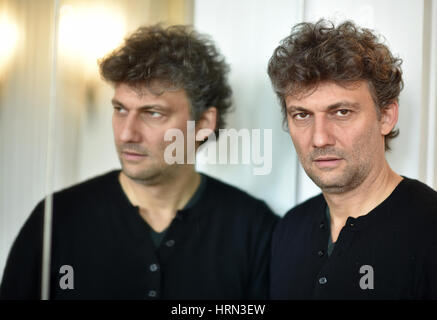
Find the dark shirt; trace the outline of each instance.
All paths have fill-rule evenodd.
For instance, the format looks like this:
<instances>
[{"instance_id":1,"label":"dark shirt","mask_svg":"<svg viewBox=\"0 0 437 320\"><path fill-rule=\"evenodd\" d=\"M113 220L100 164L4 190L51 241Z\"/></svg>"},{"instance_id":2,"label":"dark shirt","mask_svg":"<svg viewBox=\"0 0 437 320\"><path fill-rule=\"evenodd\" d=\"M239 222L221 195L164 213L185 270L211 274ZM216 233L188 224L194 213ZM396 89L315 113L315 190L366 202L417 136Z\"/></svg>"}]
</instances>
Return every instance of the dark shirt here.
<instances>
[{"instance_id":1,"label":"dark shirt","mask_svg":"<svg viewBox=\"0 0 437 320\"><path fill-rule=\"evenodd\" d=\"M118 180L119 171L114 171L54 194L53 207L53 218L51 278L51 299L265 299L268 295L268 262L272 229L277 219L264 202L257 200L240 190L205 175L206 185L201 197L193 206L179 211L171 223L159 247L155 249L146 223L139 214L139 208L132 205L122 190ZM0 291L0 299L34 299L40 296L41 249L43 210L43 201L37 206L23 227L14 243L8 258ZM61 289L60 281L64 274L59 271L63 265L70 265L74 271L74 289Z\"/></svg>"},{"instance_id":2,"label":"dark shirt","mask_svg":"<svg viewBox=\"0 0 437 320\"><path fill-rule=\"evenodd\" d=\"M203 175L201 175L201 180L199 185L196 191L189 201L188 202L183 209L185 210L193 206L201 198L206 187L206 177ZM149 226L148 226L151 237L155 248L158 248L163 240L168 229L168 228L160 232L155 231L154 229Z\"/></svg>"},{"instance_id":3,"label":"dark shirt","mask_svg":"<svg viewBox=\"0 0 437 320\"><path fill-rule=\"evenodd\" d=\"M437 192L417 180L404 178L388 198L367 214L356 218L349 217L339 235L330 257L326 254L330 228L325 212L327 204L322 195L317 196L290 210L275 228L272 243L271 274L271 299L437 299Z\"/></svg>"}]
</instances>

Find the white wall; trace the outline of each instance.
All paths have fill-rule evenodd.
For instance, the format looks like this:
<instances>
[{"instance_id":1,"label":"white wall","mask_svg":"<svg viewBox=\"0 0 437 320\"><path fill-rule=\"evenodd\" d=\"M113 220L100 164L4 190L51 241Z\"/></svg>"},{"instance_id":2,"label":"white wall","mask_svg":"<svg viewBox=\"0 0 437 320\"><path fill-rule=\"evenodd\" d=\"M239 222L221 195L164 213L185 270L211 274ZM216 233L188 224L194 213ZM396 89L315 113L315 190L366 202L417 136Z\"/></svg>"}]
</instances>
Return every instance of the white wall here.
<instances>
[{"instance_id":1,"label":"white wall","mask_svg":"<svg viewBox=\"0 0 437 320\"><path fill-rule=\"evenodd\" d=\"M22 0L16 0L0 3L2 12L6 12L21 27L15 54L11 61L10 69L0 83L0 232L0 278L3 273L3 268L13 240L26 219L37 202L44 196L45 184L45 168L47 140L49 90L50 50L48 42L43 45L38 41L40 34L51 34L50 15L51 6L48 0L27 3ZM26 54L33 51L32 55Z\"/></svg>"},{"instance_id":2,"label":"white wall","mask_svg":"<svg viewBox=\"0 0 437 320\"><path fill-rule=\"evenodd\" d=\"M302 1L277 0L273 2L268 0L212 0L204 1L200 0L195 2L194 19L194 25L197 30L211 35L231 67L230 82L234 92L234 103L235 111L228 116L228 128L251 128L271 129L273 138L272 157L272 169L269 175L253 175L252 165L199 165L198 169L239 187L266 201L280 216L296 202L295 193L296 156L289 135L282 128L282 118L279 105L273 92L266 72L268 61L279 41L288 34L291 26L301 20L302 10Z\"/></svg>"}]
</instances>

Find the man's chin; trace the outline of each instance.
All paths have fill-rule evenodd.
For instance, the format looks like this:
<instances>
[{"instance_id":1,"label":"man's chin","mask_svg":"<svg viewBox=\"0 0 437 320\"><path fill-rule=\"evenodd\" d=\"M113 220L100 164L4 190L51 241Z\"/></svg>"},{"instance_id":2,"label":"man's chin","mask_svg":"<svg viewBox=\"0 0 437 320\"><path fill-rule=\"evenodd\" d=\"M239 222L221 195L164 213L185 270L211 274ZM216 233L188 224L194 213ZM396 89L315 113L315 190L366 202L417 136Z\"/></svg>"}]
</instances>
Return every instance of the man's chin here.
<instances>
[{"instance_id":1,"label":"man's chin","mask_svg":"<svg viewBox=\"0 0 437 320\"><path fill-rule=\"evenodd\" d=\"M323 186L319 186L323 193L330 194L342 194L352 189L348 186L340 185L321 185Z\"/></svg>"},{"instance_id":2,"label":"man's chin","mask_svg":"<svg viewBox=\"0 0 437 320\"><path fill-rule=\"evenodd\" d=\"M333 193L340 193L344 192L347 188L347 184L345 184L341 176L335 175L331 173L327 172L324 174L317 174L311 171L312 172L307 172L308 177L324 192Z\"/></svg>"},{"instance_id":3,"label":"man's chin","mask_svg":"<svg viewBox=\"0 0 437 320\"><path fill-rule=\"evenodd\" d=\"M351 190L355 188L359 185L358 180L343 176L339 177L335 177L323 178L319 176L309 176L312 181L325 193L334 194L339 194L344 193Z\"/></svg>"},{"instance_id":4,"label":"man's chin","mask_svg":"<svg viewBox=\"0 0 437 320\"><path fill-rule=\"evenodd\" d=\"M351 167L323 169L310 167L306 167L305 170L308 176L324 193L337 194L344 193L354 189L360 185L368 174L368 170L364 170L369 167L362 165L358 167Z\"/></svg>"},{"instance_id":5,"label":"man's chin","mask_svg":"<svg viewBox=\"0 0 437 320\"><path fill-rule=\"evenodd\" d=\"M133 180L138 181L149 181L154 180L159 177L161 172L159 170L149 169L138 170L134 170L125 166L122 166L122 171L125 176Z\"/></svg>"}]
</instances>

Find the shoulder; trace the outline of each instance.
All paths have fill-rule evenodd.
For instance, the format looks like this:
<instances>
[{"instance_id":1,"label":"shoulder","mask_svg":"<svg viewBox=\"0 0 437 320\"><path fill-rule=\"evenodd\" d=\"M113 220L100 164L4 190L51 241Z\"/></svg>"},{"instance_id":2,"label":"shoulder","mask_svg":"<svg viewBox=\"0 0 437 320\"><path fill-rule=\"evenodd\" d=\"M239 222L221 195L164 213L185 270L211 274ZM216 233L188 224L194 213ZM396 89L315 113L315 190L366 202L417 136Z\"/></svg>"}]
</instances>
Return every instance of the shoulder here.
<instances>
[{"instance_id":1,"label":"shoulder","mask_svg":"<svg viewBox=\"0 0 437 320\"><path fill-rule=\"evenodd\" d=\"M77 184L58 191L53 194L53 203L58 206L64 204L71 205L71 202L77 202L82 203L95 202L101 199L111 199L111 193L117 188L119 170L114 170L104 174L90 178Z\"/></svg>"},{"instance_id":2,"label":"shoulder","mask_svg":"<svg viewBox=\"0 0 437 320\"><path fill-rule=\"evenodd\" d=\"M429 222L430 218L433 221L437 222L437 192L427 185L417 180L405 177L398 186L393 198L392 206L396 207L400 211L408 215L413 215L415 219L423 220L424 219Z\"/></svg>"},{"instance_id":3,"label":"shoulder","mask_svg":"<svg viewBox=\"0 0 437 320\"><path fill-rule=\"evenodd\" d=\"M220 208L223 213L242 218L255 219L263 219L267 221L276 222L278 218L264 201L253 196L239 188L202 173L202 175L206 177L206 183L207 183L204 201L207 201L209 205L214 204L214 206Z\"/></svg>"},{"instance_id":4,"label":"shoulder","mask_svg":"<svg viewBox=\"0 0 437 320\"><path fill-rule=\"evenodd\" d=\"M391 204L391 210L393 214L401 216L400 223L402 224L406 234L412 238L410 240L417 244L419 251L423 250L428 257L427 259L437 266L437 261L435 253L437 249L437 233L434 231L437 224L437 192L427 185L417 180L404 177L397 189L399 189Z\"/></svg>"},{"instance_id":5,"label":"shoulder","mask_svg":"<svg viewBox=\"0 0 437 320\"><path fill-rule=\"evenodd\" d=\"M423 230L419 233L424 233L425 230L429 230L428 234L433 234L433 237L437 238L436 234L434 231L434 226L437 225L437 192L425 184L417 180L404 177L404 178L398 186L396 192L393 193L393 197L390 206L391 206L390 210L396 214L403 217L402 221L407 221L410 230L415 230L415 225L418 230Z\"/></svg>"},{"instance_id":6,"label":"shoulder","mask_svg":"<svg viewBox=\"0 0 437 320\"><path fill-rule=\"evenodd\" d=\"M420 203L433 206L437 209L437 191L436 191L427 185L415 179L404 177L400 184L401 189L402 197L409 201L413 201L413 204Z\"/></svg>"},{"instance_id":7,"label":"shoulder","mask_svg":"<svg viewBox=\"0 0 437 320\"><path fill-rule=\"evenodd\" d=\"M251 202L255 202L260 201L246 192L239 188L228 183L218 179L202 173L202 174L206 179L207 184L207 188L215 193L221 197L234 198L238 200L242 199L247 200Z\"/></svg>"},{"instance_id":8,"label":"shoulder","mask_svg":"<svg viewBox=\"0 0 437 320\"><path fill-rule=\"evenodd\" d=\"M325 208L326 202L322 194L319 194L307 200L302 203L297 205L288 211L283 217L282 222L284 224L303 222L313 220L318 216L320 216L320 212Z\"/></svg>"},{"instance_id":9,"label":"shoulder","mask_svg":"<svg viewBox=\"0 0 437 320\"><path fill-rule=\"evenodd\" d=\"M80 199L87 198L93 198L101 196L107 195L108 190L114 189L117 185L119 170L114 170L104 174L93 177L72 186L65 188L54 193L54 200L74 199L79 197Z\"/></svg>"},{"instance_id":10,"label":"shoulder","mask_svg":"<svg viewBox=\"0 0 437 320\"><path fill-rule=\"evenodd\" d=\"M115 170L110 172L94 177L88 179L82 182L60 190L53 193L52 202L54 216L58 218L68 215L69 212L74 214L75 216L81 213L88 213L94 209L98 209L105 206L104 204L114 203L119 197L117 190L118 176L119 170ZM35 215L41 215L44 210L45 203L45 199L42 199L34 209Z\"/></svg>"},{"instance_id":11,"label":"shoulder","mask_svg":"<svg viewBox=\"0 0 437 320\"><path fill-rule=\"evenodd\" d=\"M274 231L274 239L278 240L290 237L291 236L298 237L301 232L307 233L311 225L324 217L323 213L326 206L325 200L322 194L319 194L290 209L279 222L278 222Z\"/></svg>"}]
</instances>

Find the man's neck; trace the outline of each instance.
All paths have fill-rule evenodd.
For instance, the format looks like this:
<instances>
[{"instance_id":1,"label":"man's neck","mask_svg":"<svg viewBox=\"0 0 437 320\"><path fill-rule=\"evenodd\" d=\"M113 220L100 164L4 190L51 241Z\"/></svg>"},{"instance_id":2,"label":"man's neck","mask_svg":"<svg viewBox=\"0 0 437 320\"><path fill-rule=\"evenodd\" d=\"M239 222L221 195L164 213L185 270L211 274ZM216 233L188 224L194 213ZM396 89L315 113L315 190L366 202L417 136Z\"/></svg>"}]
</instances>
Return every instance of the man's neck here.
<instances>
[{"instance_id":1,"label":"man's neck","mask_svg":"<svg viewBox=\"0 0 437 320\"><path fill-rule=\"evenodd\" d=\"M159 232L166 229L175 216L177 211L183 208L188 202L194 194L200 184L201 178L199 174L194 171L194 167L190 166L178 171L177 176L173 176L172 179L164 179L159 183L150 185L136 181L128 177L121 171L119 178L120 183L130 202L134 205L140 207L140 214L153 229Z\"/></svg>"},{"instance_id":2,"label":"man's neck","mask_svg":"<svg viewBox=\"0 0 437 320\"><path fill-rule=\"evenodd\" d=\"M386 199L393 191L403 178L393 171L385 161L382 170L376 170L367 176L365 180L358 186L352 190L339 194L332 194L324 192L323 193L329 207L331 222L331 231L333 231L333 238L337 239L335 233L338 233L344 225L348 217L356 218L365 215L371 211Z\"/></svg>"}]
</instances>

